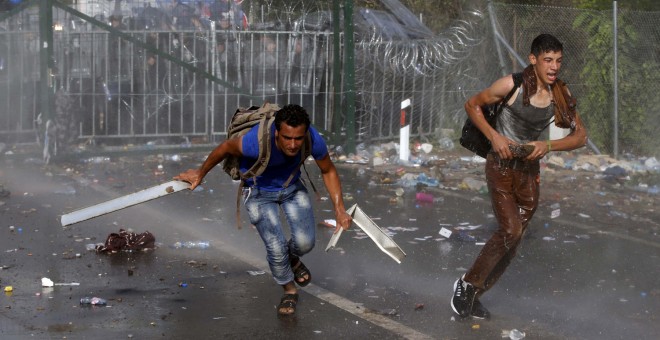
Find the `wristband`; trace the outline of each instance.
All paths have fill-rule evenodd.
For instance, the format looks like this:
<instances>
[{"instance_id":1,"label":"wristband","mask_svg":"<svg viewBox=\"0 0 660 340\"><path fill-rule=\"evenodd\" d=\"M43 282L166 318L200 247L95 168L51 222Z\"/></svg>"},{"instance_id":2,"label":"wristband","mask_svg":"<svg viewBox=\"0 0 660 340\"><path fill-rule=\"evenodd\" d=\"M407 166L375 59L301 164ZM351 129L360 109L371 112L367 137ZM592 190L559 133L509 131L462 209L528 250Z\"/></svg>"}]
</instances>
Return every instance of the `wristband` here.
<instances>
[{"instance_id":1,"label":"wristband","mask_svg":"<svg viewBox=\"0 0 660 340\"><path fill-rule=\"evenodd\" d=\"M549 140L545 141L547 142L547 149L549 153L551 150L551 141Z\"/></svg>"}]
</instances>

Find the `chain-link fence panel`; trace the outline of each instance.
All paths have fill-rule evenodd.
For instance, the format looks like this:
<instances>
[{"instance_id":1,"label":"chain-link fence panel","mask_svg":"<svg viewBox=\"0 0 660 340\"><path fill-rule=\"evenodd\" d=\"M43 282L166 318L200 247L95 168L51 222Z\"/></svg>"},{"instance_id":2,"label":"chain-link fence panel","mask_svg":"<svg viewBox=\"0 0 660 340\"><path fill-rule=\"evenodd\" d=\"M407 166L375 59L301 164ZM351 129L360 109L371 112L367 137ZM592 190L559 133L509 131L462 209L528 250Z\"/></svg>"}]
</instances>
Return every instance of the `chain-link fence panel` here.
<instances>
[{"instance_id":1,"label":"chain-link fence panel","mask_svg":"<svg viewBox=\"0 0 660 340\"><path fill-rule=\"evenodd\" d=\"M651 12L617 11L617 27L614 26L614 11L594 11L565 8L497 4L493 6L498 30L516 53L526 61L532 39L539 33L549 33L558 37L564 44L564 56L560 77L567 82L571 91L578 99L578 109L589 131L590 140L604 153L612 153L618 148L620 152L641 155L657 155L660 149L660 139L653 137L660 123L657 94L660 85L657 81L660 56L658 46L660 29L657 24L660 14ZM614 31L616 27L618 34L617 48L618 76L618 107L615 111L614 52ZM505 59L507 71L521 69L521 64L508 53ZM492 73L490 77L495 78L499 75Z\"/></svg>"},{"instance_id":2,"label":"chain-link fence panel","mask_svg":"<svg viewBox=\"0 0 660 340\"><path fill-rule=\"evenodd\" d=\"M6 135L8 141L17 142L33 141L44 136L36 136L40 110L39 91L40 68L39 49L38 11L34 10L0 12L5 17L0 22L0 134Z\"/></svg>"},{"instance_id":3,"label":"chain-link fence panel","mask_svg":"<svg viewBox=\"0 0 660 340\"><path fill-rule=\"evenodd\" d=\"M297 0L203 1L165 0L81 0L71 7L94 20L88 20L57 7L53 12L56 104L67 108L55 112L79 112L74 130L83 138L107 137L122 139L136 137L223 135L228 120L237 106L258 105L264 100L299 103L308 108L316 125L334 131L356 123L357 141L397 139L401 123L400 103L409 98L412 104L404 117L414 137L436 142L443 137L456 139L466 116L463 106L466 100L506 74L525 68L532 39L540 33L552 33L564 43L564 57L560 76L578 99L578 109L589 130L591 146L605 153L630 153L638 155L659 155L660 141L653 134L660 126L658 83L660 59L660 13L617 10L617 91L614 80L614 10L598 11L567 8L492 3L486 7L467 12L441 32L431 33L417 16L432 20L435 13L413 13L395 0L365 2L370 8L356 7L354 11L356 103L355 121L334 118L333 99L335 93L345 98L346 88L333 86L346 75L333 67L344 62L344 45L341 60L334 60L334 45L345 40L333 36L332 1ZM3 134L35 130L39 111L39 14L36 5L0 22L0 105ZM101 22L126 34L121 36L91 21ZM342 126L330 126L335 120Z\"/></svg>"}]
</instances>

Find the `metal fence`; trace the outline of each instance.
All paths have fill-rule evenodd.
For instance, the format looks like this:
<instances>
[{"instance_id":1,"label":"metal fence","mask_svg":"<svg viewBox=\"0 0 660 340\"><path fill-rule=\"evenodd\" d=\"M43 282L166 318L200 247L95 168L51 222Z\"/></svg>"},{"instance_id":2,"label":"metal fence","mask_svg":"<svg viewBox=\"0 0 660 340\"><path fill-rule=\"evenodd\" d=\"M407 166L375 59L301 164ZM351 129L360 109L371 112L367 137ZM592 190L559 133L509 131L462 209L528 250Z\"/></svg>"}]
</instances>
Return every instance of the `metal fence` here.
<instances>
[{"instance_id":1,"label":"metal fence","mask_svg":"<svg viewBox=\"0 0 660 340\"><path fill-rule=\"evenodd\" d=\"M356 108L355 122L339 119L340 126L332 126L332 98L336 92L344 96L344 88L333 88L333 70L333 35L329 27L329 14L316 7L303 14L312 19L303 25L293 19L284 26L251 23L251 27L222 28L190 25L172 29L144 16L123 16L117 27L128 36L119 36L59 9L53 15L55 23L53 81L56 85L55 120L73 143L86 139L114 140L119 144L165 137L199 138L208 142L224 134L230 116L238 106L260 105L264 100L281 103L301 103L312 113L313 123L323 129L338 130L350 124L356 124L357 140L364 141L395 139L399 134L401 101L409 98L413 101L407 117L413 136L435 140L445 131L458 131L466 117L463 108L466 98L484 88L504 74L521 70L526 63L531 40L540 33L552 33L564 42L564 59L561 76L578 99L578 109L587 125L593 147L604 153L628 153L651 156L660 154L660 140L653 134L660 126L658 86L660 74L660 13L627 11L591 11L566 8L518 5L493 3L490 7L470 13L433 38L421 39L397 39L382 32L357 29L355 50ZM38 12L32 7L4 20L0 34L0 136L11 141L24 136L39 136L39 49ZM387 19L385 14L357 8L356 16L373 23ZM178 63L132 42L129 37L140 40L177 59ZM218 82L191 71L186 65L192 65L222 80ZM618 48L614 54L614 28L618 30ZM618 63L618 82L614 82L614 60ZM271 9L251 5L263 15Z\"/></svg>"}]
</instances>

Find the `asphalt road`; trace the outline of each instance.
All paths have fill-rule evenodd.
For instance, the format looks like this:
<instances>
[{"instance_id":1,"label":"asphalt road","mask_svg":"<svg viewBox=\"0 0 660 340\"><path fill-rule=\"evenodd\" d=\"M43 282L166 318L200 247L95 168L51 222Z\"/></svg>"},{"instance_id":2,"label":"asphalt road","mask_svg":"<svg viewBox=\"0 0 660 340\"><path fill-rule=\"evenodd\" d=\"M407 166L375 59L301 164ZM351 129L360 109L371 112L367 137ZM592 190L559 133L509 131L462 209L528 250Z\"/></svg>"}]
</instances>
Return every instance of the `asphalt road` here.
<instances>
[{"instance_id":1,"label":"asphalt road","mask_svg":"<svg viewBox=\"0 0 660 340\"><path fill-rule=\"evenodd\" d=\"M295 318L280 318L275 314L281 291L269 275L261 240L242 212L242 229L235 224L236 185L219 168L211 172L201 190L185 191L62 228L60 215L165 182L184 169L198 166L205 153L165 154L160 157L154 154L111 155L109 160L71 159L46 166L31 156L0 158L0 182L11 194L0 199L0 286L14 289L1 295L0 337L4 339L181 338L258 338L499 339L515 328L531 339L655 339L660 332L659 241L655 197L601 187L593 176L576 174L592 183L568 181L556 174L544 174L545 185L564 190L545 190L542 202L517 257L497 285L481 299L494 316L490 320L456 319L449 305L453 282L470 266L484 242L495 227L487 195L460 189L426 189L436 200L431 204L419 204L411 187L399 198L395 193L396 185L382 185L384 169L357 170L365 166L339 165L348 205L356 203L382 228L387 230L408 256L398 265L355 227L343 234L336 248L324 251L333 230L319 223L316 249L303 258L313 275L313 284L303 289ZM103 242L107 236L122 229L154 233L159 248L143 253L98 254L85 248L87 244ZM471 167L446 169L445 185L466 176L479 177L479 171ZM322 200L315 205L317 221L333 218L330 201ZM173 248L176 241L209 241L208 249ZM80 306L79 299L90 295L107 299L107 306ZM318 188L325 192L314 165L307 165ZM41 288L43 276L57 283L80 283ZM443 226L453 232L448 240L438 234Z\"/></svg>"}]
</instances>

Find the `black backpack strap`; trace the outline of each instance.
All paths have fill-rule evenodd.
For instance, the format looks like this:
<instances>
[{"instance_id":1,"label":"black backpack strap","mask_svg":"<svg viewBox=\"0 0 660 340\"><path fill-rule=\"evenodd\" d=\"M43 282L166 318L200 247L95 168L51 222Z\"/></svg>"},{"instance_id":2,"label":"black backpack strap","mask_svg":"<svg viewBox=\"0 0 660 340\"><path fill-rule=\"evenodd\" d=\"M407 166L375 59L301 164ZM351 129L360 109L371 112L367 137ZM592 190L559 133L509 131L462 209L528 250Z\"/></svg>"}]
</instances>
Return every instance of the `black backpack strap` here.
<instances>
[{"instance_id":1,"label":"black backpack strap","mask_svg":"<svg viewBox=\"0 0 660 340\"><path fill-rule=\"evenodd\" d=\"M521 85L523 81L523 76L522 72L517 72L519 73L513 73L512 76L514 82L514 86L513 87L500 103L497 107L496 112L497 116L501 112L503 108L508 102L516 91Z\"/></svg>"}]
</instances>

